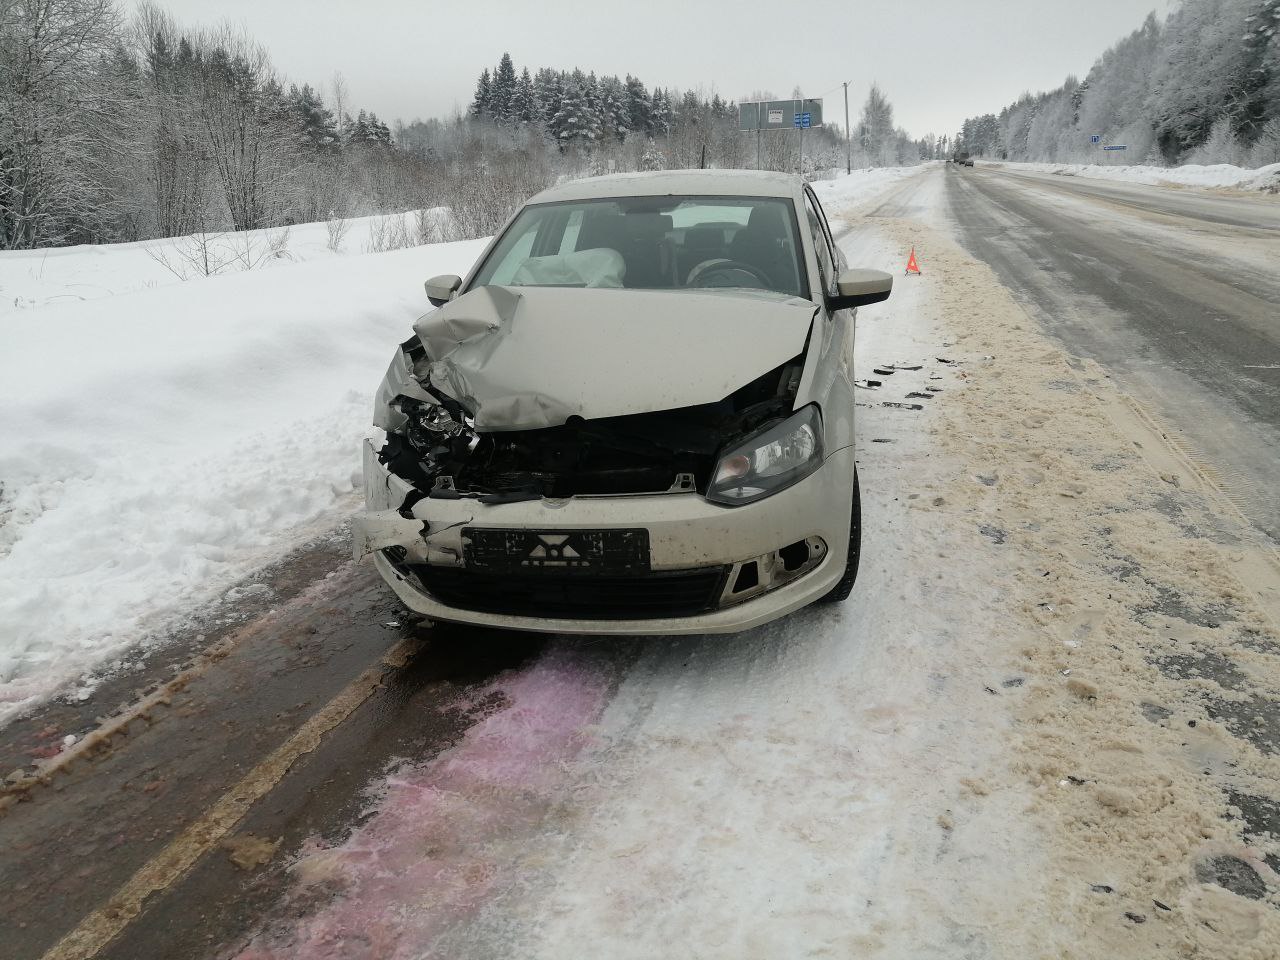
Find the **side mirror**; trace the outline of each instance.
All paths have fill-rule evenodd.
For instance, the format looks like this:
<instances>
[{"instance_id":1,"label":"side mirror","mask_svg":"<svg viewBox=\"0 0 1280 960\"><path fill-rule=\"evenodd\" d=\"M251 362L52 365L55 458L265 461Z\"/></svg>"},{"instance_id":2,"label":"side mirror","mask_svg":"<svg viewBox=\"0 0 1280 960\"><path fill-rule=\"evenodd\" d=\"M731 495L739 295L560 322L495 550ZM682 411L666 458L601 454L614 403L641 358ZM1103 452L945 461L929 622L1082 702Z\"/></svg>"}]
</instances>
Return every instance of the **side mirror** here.
<instances>
[{"instance_id":1,"label":"side mirror","mask_svg":"<svg viewBox=\"0 0 1280 960\"><path fill-rule=\"evenodd\" d=\"M461 283L461 278L456 275L440 275L425 281L425 290L428 299L433 306L439 307L450 301Z\"/></svg>"},{"instance_id":2,"label":"side mirror","mask_svg":"<svg viewBox=\"0 0 1280 960\"><path fill-rule=\"evenodd\" d=\"M840 274L837 281L838 295L828 297L828 307L834 311L854 308L881 302L889 298L893 284L893 275L882 271L865 269L848 269Z\"/></svg>"}]
</instances>

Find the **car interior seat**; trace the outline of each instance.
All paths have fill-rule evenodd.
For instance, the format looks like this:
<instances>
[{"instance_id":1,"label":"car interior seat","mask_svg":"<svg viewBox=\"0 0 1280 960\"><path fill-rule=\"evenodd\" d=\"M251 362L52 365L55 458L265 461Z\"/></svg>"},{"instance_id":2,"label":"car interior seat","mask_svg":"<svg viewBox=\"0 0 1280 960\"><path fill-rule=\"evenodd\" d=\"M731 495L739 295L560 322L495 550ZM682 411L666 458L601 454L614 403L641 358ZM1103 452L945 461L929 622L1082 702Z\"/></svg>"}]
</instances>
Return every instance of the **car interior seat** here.
<instances>
[{"instance_id":1,"label":"car interior seat","mask_svg":"<svg viewBox=\"0 0 1280 960\"><path fill-rule=\"evenodd\" d=\"M729 255L725 240L725 229L718 227L691 227L685 230L683 243L680 252L679 274L682 284L687 284L690 272L699 264L708 260L725 258Z\"/></svg>"},{"instance_id":2,"label":"car interior seat","mask_svg":"<svg viewBox=\"0 0 1280 960\"><path fill-rule=\"evenodd\" d=\"M799 285L796 273L796 254L791 248L790 237L782 205L777 203L767 203L753 208L746 226L736 233L730 244L729 258L744 262L761 270L769 279L772 289L782 292L799 293Z\"/></svg>"}]
</instances>

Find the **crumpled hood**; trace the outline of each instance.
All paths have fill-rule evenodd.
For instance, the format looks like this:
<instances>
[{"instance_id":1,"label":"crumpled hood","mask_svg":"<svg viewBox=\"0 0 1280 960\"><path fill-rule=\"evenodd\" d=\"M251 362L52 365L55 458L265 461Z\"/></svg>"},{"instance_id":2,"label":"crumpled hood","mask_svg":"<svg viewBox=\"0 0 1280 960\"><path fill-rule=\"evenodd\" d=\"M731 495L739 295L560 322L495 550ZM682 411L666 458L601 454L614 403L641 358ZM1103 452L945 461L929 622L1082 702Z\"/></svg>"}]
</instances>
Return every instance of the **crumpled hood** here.
<instances>
[{"instance_id":1,"label":"crumpled hood","mask_svg":"<svg viewBox=\"0 0 1280 960\"><path fill-rule=\"evenodd\" d=\"M658 411L719 401L749 382L803 352L816 307L799 297L785 300L734 294L611 289L485 286L476 289L421 318L413 327L429 355L431 384L461 403L475 416L475 429L495 431L535 429L561 425L571 416L593 419Z\"/></svg>"}]
</instances>

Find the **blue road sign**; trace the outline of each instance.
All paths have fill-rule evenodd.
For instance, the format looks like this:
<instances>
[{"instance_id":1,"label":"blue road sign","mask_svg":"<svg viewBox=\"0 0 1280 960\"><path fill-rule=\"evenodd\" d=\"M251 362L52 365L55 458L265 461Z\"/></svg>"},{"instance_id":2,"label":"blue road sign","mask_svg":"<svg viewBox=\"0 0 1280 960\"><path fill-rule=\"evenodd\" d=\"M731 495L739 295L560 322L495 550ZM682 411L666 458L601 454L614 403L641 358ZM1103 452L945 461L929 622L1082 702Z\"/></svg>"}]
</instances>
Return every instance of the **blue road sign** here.
<instances>
[{"instance_id":1,"label":"blue road sign","mask_svg":"<svg viewBox=\"0 0 1280 960\"><path fill-rule=\"evenodd\" d=\"M1092 135L1089 141L1093 144L1099 144L1101 139L1100 135Z\"/></svg>"},{"instance_id":2,"label":"blue road sign","mask_svg":"<svg viewBox=\"0 0 1280 960\"><path fill-rule=\"evenodd\" d=\"M797 128L807 129L811 127L811 113L806 112L804 113L795 113L793 119L793 125Z\"/></svg>"},{"instance_id":3,"label":"blue road sign","mask_svg":"<svg viewBox=\"0 0 1280 960\"><path fill-rule=\"evenodd\" d=\"M1122 151L1127 150L1127 145L1107 145L1103 147L1103 151Z\"/></svg>"}]
</instances>

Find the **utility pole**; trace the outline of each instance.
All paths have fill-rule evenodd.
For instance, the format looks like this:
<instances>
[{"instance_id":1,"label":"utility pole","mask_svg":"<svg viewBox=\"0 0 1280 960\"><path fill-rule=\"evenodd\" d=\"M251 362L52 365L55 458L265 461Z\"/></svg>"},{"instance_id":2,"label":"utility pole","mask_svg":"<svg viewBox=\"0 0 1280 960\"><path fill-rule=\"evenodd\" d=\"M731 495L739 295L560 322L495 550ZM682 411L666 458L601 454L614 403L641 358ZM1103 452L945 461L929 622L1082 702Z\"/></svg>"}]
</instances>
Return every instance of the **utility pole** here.
<instances>
[{"instance_id":1,"label":"utility pole","mask_svg":"<svg viewBox=\"0 0 1280 960\"><path fill-rule=\"evenodd\" d=\"M803 178L803 135L804 129L802 121L798 126L799 134L799 145L798 174ZM804 100L803 96L798 102L799 113L796 116L802 115L804 111Z\"/></svg>"},{"instance_id":2,"label":"utility pole","mask_svg":"<svg viewBox=\"0 0 1280 960\"><path fill-rule=\"evenodd\" d=\"M847 175L851 173L851 146L848 101L848 91L849 81L843 82L844 92L844 99L846 138L846 169Z\"/></svg>"}]
</instances>

